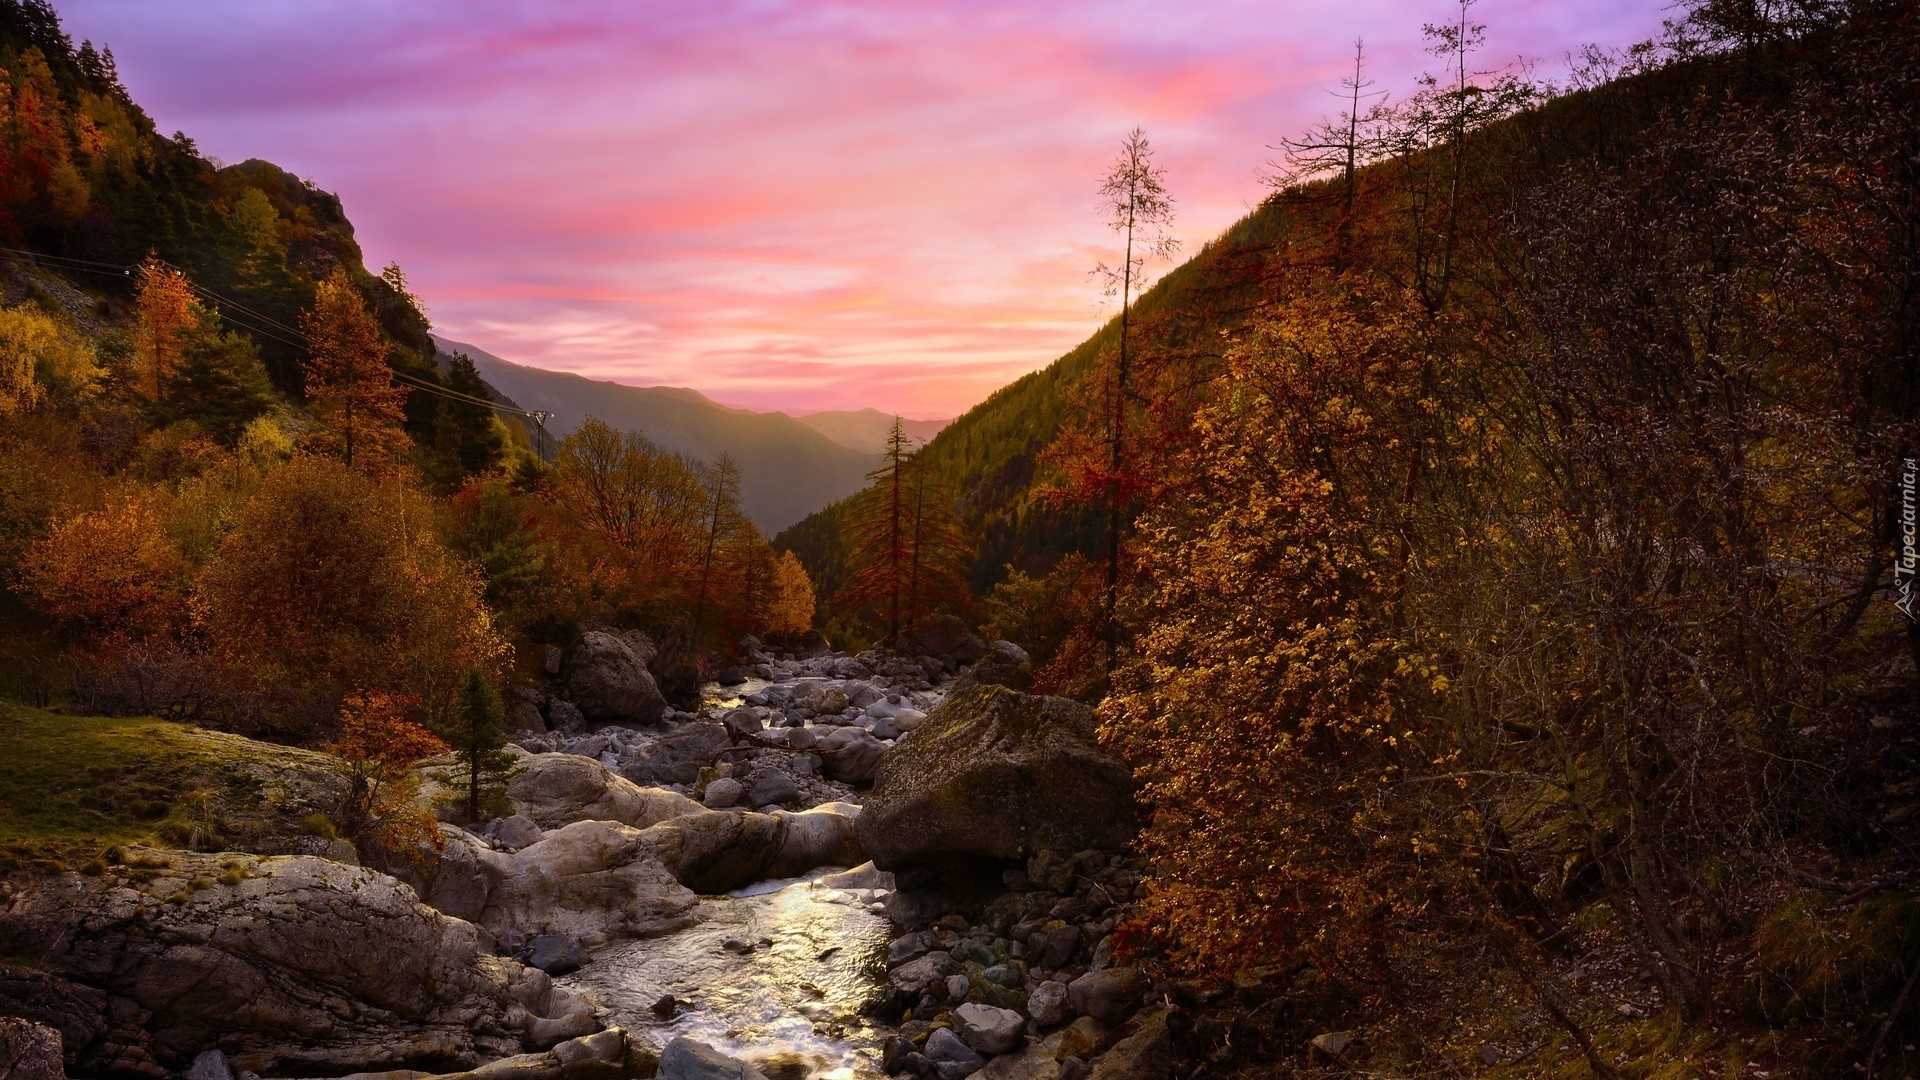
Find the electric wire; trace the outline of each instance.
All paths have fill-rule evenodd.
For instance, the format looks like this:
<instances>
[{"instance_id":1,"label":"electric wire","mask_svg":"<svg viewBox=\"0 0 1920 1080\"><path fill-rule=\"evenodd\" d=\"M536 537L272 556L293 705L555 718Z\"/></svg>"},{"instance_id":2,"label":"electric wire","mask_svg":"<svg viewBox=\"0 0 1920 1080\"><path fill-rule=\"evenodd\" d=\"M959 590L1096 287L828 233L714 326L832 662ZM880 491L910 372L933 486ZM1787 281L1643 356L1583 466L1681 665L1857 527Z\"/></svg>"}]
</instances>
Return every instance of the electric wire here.
<instances>
[{"instance_id":1,"label":"electric wire","mask_svg":"<svg viewBox=\"0 0 1920 1080\"><path fill-rule=\"evenodd\" d=\"M156 258L155 263L172 271L182 279L192 293L221 307L228 320L249 333L294 348L311 350L311 339L302 331L255 310L231 298L193 282L180 268ZM395 382L403 383L413 390L530 419L542 427L552 412L540 410L528 410L480 398L394 370L389 373ZM92 273L107 276L131 276L138 265L115 264L17 249L0 247L0 254L24 256L63 271Z\"/></svg>"}]
</instances>

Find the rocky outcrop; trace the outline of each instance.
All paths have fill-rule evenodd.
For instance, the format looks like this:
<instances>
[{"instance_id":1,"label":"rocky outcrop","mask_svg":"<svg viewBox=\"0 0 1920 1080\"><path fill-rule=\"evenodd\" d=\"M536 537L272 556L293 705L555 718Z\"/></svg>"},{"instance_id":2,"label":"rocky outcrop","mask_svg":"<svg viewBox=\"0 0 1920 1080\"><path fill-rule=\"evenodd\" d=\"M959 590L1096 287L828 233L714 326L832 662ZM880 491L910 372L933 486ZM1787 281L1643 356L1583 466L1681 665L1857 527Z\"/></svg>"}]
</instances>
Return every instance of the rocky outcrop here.
<instances>
[{"instance_id":1,"label":"rocky outcrop","mask_svg":"<svg viewBox=\"0 0 1920 1080\"><path fill-rule=\"evenodd\" d=\"M8 1080L65 1080L61 1032L47 1025L16 1017L0 1016L0 1076Z\"/></svg>"},{"instance_id":2,"label":"rocky outcrop","mask_svg":"<svg viewBox=\"0 0 1920 1080\"><path fill-rule=\"evenodd\" d=\"M645 724L657 722L669 706L647 664L655 656L655 648L644 634L632 631L593 630L585 632L571 650L565 665L566 696L590 722L630 721Z\"/></svg>"},{"instance_id":3,"label":"rocky outcrop","mask_svg":"<svg viewBox=\"0 0 1920 1080\"><path fill-rule=\"evenodd\" d=\"M81 986L51 973L0 963L0 1015L25 1018L57 1031L61 1037L64 1066L75 1074L162 1077L167 1073L152 1057L150 1036L141 1026L149 1016L135 1003L89 986Z\"/></svg>"},{"instance_id":4,"label":"rocky outcrop","mask_svg":"<svg viewBox=\"0 0 1920 1080\"><path fill-rule=\"evenodd\" d=\"M611 771L594 759L577 755L552 753L523 756L506 792L514 810L544 829L557 829L578 821L611 821L640 829L702 810L701 805L680 794L656 788L644 788Z\"/></svg>"},{"instance_id":5,"label":"rocky outcrop","mask_svg":"<svg viewBox=\"0 0 1920 1080\"><path fill-rule=\"evenodd\" d=\"M732 741L724 726L715 723L695 722L680 725L657 740L632 762L621 767L621 775L639 784L677 784L690 785L696 783L701 769L711 764L715 756Z\"/></svg>"},{"instance_id":6,"label":"rocky outcrop","mask_svg":"<svg viewBox=\"0 0 1920 1080\"><path fill-rule=\"evenodd\" d=\"M556 994L546 976L485 953L479 930L419 903L411 889L381 873L304 856L272 857L135 852L132 866L109 867L103 874L0 884L0 951L33 957L50 974L97 991L146 1015L153 1059L177 1069L211 1046L224 1050L237 1068L261 1073L334 1075L395 1067L462 1068L522 1049L531 1024L554 1008Z\"/></svg>"},{"instance_id":7,"label":"rocky outcrop","mask_svg":"<svg viewBox=\"0 0 1920 1080\"><path fill-rule=\"evenodd\" d=\"M1135 830L1131 770L1093 745L1093 717L1088 707L1068 699L1023 695L995 686L980 686L949 697L881 758L857 828L860 845L881 868L895 868L938 856L967 855L1001 859L1023 858L1038 850L1120 849L1130 842Z\"/></svg>"},{"instance_id":8,"label":"rocky outcrop","mask_svg":"<svg viewBox=\"0 0 1920 1080\"><path fill-rule=\"evenodd\" d=\"M640 830L613 821L581 821L548 832L536 843L513 853L495 851L460 829L442 826L446 847L420 882L422 896L436 909L472 922L497 936L563 935L590 945L621 936L651 936L687 925L699 894L719 893L770 877L793 876L824 865L854 865L864 860L854 837L858 808L837 802L799 813L759 814L698 810Z\"/></svg>"}]
</instances>

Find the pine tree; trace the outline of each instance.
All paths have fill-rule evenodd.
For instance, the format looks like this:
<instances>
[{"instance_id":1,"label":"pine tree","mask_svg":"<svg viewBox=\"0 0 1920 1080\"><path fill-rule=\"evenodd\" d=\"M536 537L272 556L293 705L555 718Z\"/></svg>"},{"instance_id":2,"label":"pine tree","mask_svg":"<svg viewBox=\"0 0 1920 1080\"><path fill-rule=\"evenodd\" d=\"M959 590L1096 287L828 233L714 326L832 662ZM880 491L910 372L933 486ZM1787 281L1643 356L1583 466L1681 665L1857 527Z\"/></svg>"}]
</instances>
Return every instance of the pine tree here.
<instances>
[{"instance_id":1,"label":"pine tree","mask_svg":"<svg viewBox=\"0 0 1920 1080\"><path fill-rule=\"evenodd\" d=\"M456 488L469 476L492 471L503 462L507 453L508 433L492 409L484 405L450 398L440 398L436 428L433 459L433 471L444 490ZM449 360L446 381L449 389L470 398L491 401L491 395L470 357L456 353Z\"/></svg>"},{"instance_id":2,"label":"pine tree","mask_svg":"<svg viewBox=\"0 0 1920 1080\"><path fill-rule=\"evenodd\" d=\"M503 730L504 706L497 688L484 671L476 668L468 671L456 696L449 741L454 745L457 764L453 777L455 788L463 795L467 822L480 822L483 806L503 791L514 770L515 757L507 751Z\"/></svg>"},{"instance_id":3,"label":"pine tree","mask_svg":"<svg viewBox=\"0 0 1920 1080\"><path fill-rule=\"evenodd\" d=\"M203 312L197 331L185 349L178 368L165 383L172 417L190 420L228 446L235 444L249 422L273 409L277 399L253 340L240 334L220 332L217 316Z\"/></svg>"}]
</instances>

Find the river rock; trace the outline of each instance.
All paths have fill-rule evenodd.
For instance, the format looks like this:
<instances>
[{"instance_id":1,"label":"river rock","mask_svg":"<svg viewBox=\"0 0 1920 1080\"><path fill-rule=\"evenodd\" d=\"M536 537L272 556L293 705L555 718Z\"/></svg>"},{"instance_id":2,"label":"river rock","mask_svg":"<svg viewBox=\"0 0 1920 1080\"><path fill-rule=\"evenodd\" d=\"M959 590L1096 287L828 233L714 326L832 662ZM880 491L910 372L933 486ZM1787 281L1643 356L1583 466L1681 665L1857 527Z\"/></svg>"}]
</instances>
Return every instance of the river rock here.
<instances>
[{"instance_id":1,"label":"river rock","mask_svg":"<svg viewBox=\"0 0 1920 1080\"><path fill-rule=\"evenodd\" d=\"M994 1058L970 1080L1083 1080L1087 1074L1086 1062L1078 1055L1090 1054L1104 1042L1106 1033L1104 1026L1088 1018L1080 1018L1071 1025L1054 1032L1011 1053Z\"/></svg>"},{"instance_id":2,"label":"river rock","mask_svg":"<svg viewBox=\"0 0 1920 1080\"><path fill-rule=\"evenodd\" d=\"M763 1074L751 1064L729 1056L700 1041L681 1036L670 1041L660 1054L657 1080L766 1080Z\"/></svg>"},{"instance_id":3,"label":"river rock","mask_svg":"<svg viewBox=\"0 0 1920 1080\"><path fill-rule=\"evenodd\" d=\"M520 760L520 770L510 779L506 795L516 812L544 829L555 829L583 820L613 821L641 829L675 817L701 812L701 805L686 797L663 789L641 787L593 759L572 754L552 753L531 755Z\"/></svg>"},{"instance_id":4,"label":"river rock","mask_svg":"<svg viewBox=\"0 0 1920 1080\"><path fill-rule=\"evenodd\" d=\"M587 725L586 717L576 705L563 699L556 699L549 702L547 708L547 723L551 731L570 734L583 732Z\"/></svg>"},{"instance_id":5,"label":"river rock","mask_svg":"<svg viewBox=\"0 0 1920 1080\"><path fill-rule=\"evenodd\" d=\"M717 809L731 807L739 803L745 793L745 787L740 781L730 778L718 778L708 783L703 794L702 801L706 807Z\"/></svg>"},{"instance_id":6,"label":"river rock","mask_svg":"<svg viewBox=\"0 0 1920 1080\"><path fill-rule=\"evenodd\" d=\"M0 1017L0 1076L10 1080L66 1080L61 1032L47 1025L16 1017Z\"/></svg>"},{"instance_id":7,"label":"river rock","mask_svg":"<svg viewBox=\"0 0 1920 1080\"><path fill-rule=\"evenodd\" d=\"M637 632L587 631L574 646L566 664L567 696L589 720L652 723L658 721L668 705L647 665L656 653L649 639Z\"/></svg>"},{"instance_id":8,"label":"river rock","mask_svg":"<svg viewBox=\"0 0 1920 1080\"><path fill-rule=\"evenodd\" d=\"M586 961L586 953L578 939L566 934L544 934L534 936L528 941L525 962L552 975L565 974L579 969Z\"/></svg>"},{"instance_id":9,"label":"river rock","mask_svg":"<svg viewBox=\"0 0 1920 1080\"><path fill-rule=\"evenodd\" d=\"M615 936L648 936L685 926L698 897L683 886L657 852L663 838L646 834L672 827L670 822L642 831L612 821L581 821L547 833L538 843L510 855L478 850L473 856L489 882L485 901L471 918L496 935L513 929L531 937L542 934L566 935L592 946ZM436 890L427 896L438 907L442 898ZM454 851L459 838L449 838L448 851Z\"/></svg>"},{"instance_id":10,"label":"river rock","mask_svg":"<svg viewBox=\"0 0 1920 1080\"><path fill-rule=\"evenodd\" d=\"M754 767L747 777L745 796L747 804L756 807L790 803L800 800L801 793L795 779L783 770L765 766Z\"/></svg>"},{"instance_id":11,"label":"river rock","mask_svg":"<svg viewBox=\"0 0 1920 1080\"><path fill-rule=\"evenodd\" d=\"M133 850L141 869L0 883L0 952L33 956L49 973L97 988L145 1019L154 1059L179 1069L216 1043L236 1067L258 1073L335 1075L427 1063L472 1062L520 1051L526 1022L550 1005L517 963L486 954L479 929L420 904L413 890L385 874L306 856L260 858Z\"/></svg>"},{"instance_id":12,"label":"river rock","mask_svg":"<svg viewBox=\"0 0 1920 1080\"><path fill-rule=\"evenodd\" d=\"M695 722L681 725L664 735L620 770L623 776L637 783L679 784L690 785L698 781L700 770L708 765L731 741L726 729L720 724Z\"/></svg>"},{"instance_id":13,"label":"river rock","mask_svg":"<svg viewBox=\"0 0 1920 1080\"><path fill-rule=\"evenodd\" d=\"M933 857L958 854L1003 859L1022 858L1043 847L1066 850L1125 848L1135 832L1132 776L1128 766L1092 745L1094 723L1090 708L1068 699L1019 694L1000 687L980 686L946 698L918 728L901 739L880 761L860 821L860 842L878 866L890 869Z\"/></svg>"},{"instance_id":14,"label":"river rock","mask_svg":"<svg viewBox=\"0 0 1920 1080\"><path fill-rule=\"evenodd\" d=\"M923 1053L933 1065L940 1080L960 1080L978 1070L986 1064L985 1060L949 1028L938 1028L929 1035Z\"/></svg>"},{"instance_id":15,"label":"river rock","mask_svg":"<svg viewBox=\"0 0 1920 1080\"><path fill-rule=\"evenodd\" d=\"M774 859L761 871L761 877L785 877L796 876L822 866L851 866L867 862L857 839L857 820L862 808L845 802L825 803L794 814L780 809L769 815L782 823L784 827Z\"/></svg>"},{"instance_id":16,"label":"river rock","mask_svg":"<svg viewBox=\"0 0 1920 1080\"><path fill-rule=\"evenodd\" d=\"M915 999L936 981L943 980L955 965L952 955L944 950L935 950L899 965L889 975L889 982L900 995L910 999Z\"/></svg>"},{"instance_id":17,"label":"river rock","mask_svg":"<svg viewBox=\"0 0 1920 1080\"><path fill-rule=\"evenodd\" d=\"M1006 1054L1024 1044L1026 1019L1017 1011L976 1003L959 1004L953 1011L955 1028L966 1043L981 1054L990 1055Z\"/></svg>"},{"instance_id":18,"label":"river rock","mask_svg":"<svg viewBox=\"0 0 1920 1080\"><path fill-rule=\"evenodd\" d=\"M1118 1023L1127 1016L1145 988L1145 979L1134 968L1114 968L1089 972L1074 980L1068 987L1068 997L1074 1011L1109 1024Z\"/></svg>"},{"instance_id":19,"label":"river rock","mask_svg":"<svg viewBox=\"0 0 1920 1080\"><path fill-rule=\"evenodd\" d=\"M852 784L866 783L874 778L888 747L870 733L858 727L848 727L829 732L820 742L825 771L829 778Z\"/></svg>"},{"instance_id":20,"label":"river rock","mask_svg":"<svg viewBox=\"0 0 1920 1080\"><path fill-rule=\"evenodd\" d=\"M1045 1027L1061 1024L1069 1015L1069 997L1067 985L1055 980L1040 982L1030 994L1028 1000L1028 1010L1035 1022Z\"/></svg>"}]
</instances>

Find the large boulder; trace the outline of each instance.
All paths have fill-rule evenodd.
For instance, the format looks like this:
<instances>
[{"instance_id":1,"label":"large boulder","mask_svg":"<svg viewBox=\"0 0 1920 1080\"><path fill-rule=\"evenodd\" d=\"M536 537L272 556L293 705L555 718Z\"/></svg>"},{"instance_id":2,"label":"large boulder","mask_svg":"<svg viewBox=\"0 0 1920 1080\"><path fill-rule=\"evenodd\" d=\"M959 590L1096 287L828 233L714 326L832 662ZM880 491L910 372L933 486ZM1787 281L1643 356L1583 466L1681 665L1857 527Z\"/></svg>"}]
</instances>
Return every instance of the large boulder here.
<instances>
[{"instance_id":1,"label":"large boulder","mask_svg":"<svg viewBox=\"0 0 1920 1080\"><path fill-rule=\"evenodd\" d=\"M553 753L527 756L520 761L520 769L509 782L507 796L515 811L545 829L555 829L584 820L612 821L642 829L672 818L702 811L700 805L684 795L656 788L643 788L591 758L571 754Z\"/></svg>"},{"instance_id":2,"label":"large boulder","mask_svg":"<svg viewBox=\"0 0 1920 1080\"><path fill-rule=\"evenodd\" d=\"M493 851L469 835L448 825L441 827L445 846L422 891L426 901L437 909L475 923L494 934L563 935L593 946L616 936L648 936L687 926L698 897L684 887L655 854L661 838L612 821L582 821L546 833L541 841L512 854Z\"/></svg>"},{"instance_id":3,"label":"large boulder","mask_svg":"<svg viewBox=\"0 0 1920 1080\"><path fill-rule=\"evenodd\" d=\"M904 636L899 648L901 652L926 654L959 666L970 664L987 653L988 646L969 629L964 621L953 615L940 615L926 618L916 623Z\"/></svg>"},{"instance_id":4,"label":"large boulder","mask_svg":"<svg viewBox=\"0 0 1920 1080\"><path fill-rule=\"evenodd\" d=\"M732 742L728 731L719 723L693 722L680 725L662 736L637 757L621 767L621 775L639 784L674 784L691 785L698 781L700 770L712 763L714 758Z\"/></svg>"},{"instance_id":5,"label":"large boulder","mask_svg":"<svg viewBox=\"0 0 1920 1080\"><path fill-rule=\"evenodd\" d=\"M597 630L585 632L572 649L565 666L568 697L588 720L604 722L624 720L648 724L658 721L668 705L647 665L655 653L651 642L641 633Z\"/></svg>"},{"instance_id":6,"label":"large boulder","mask_svg":"<svg viewBox=\"0 0 1920 1080\"><path fill-rule=\"evenodd\" d=\"M818 742L818 751L824 759L824 771L829 778L851 784L860 784L873 780L888 749L887 745L865 729L854 727L833 729Z\"/></svg>"},{"instance_id":7,"label":"large boulder","mask_svg":"<svg viewBox=\"0 0 1920 1080\"><path fill-rule=\"evenodd\" d=\"M48 972L0 962L0 1015L28 1019L60 1033L65 1070L74 1074L164 1078L168 1073L151 1055L151 1036L140 1026L149 1016L133 1001L111 996L96 987L79 985Z\"/></svg>"},{"instance_id":8,"label":"large boulder","mask_svg":"<svg viewBox=\"0 0 1920 1080\"><path fill-rule=\"evenodd\" d=\"M10 1080L65 1080L62 1037L57 1029L34 1021L8 1016L0 1016L0 1076Z\"/></svg>"},{"instance_id":9,"label":"large boulder","mask_svg":"<svg viewBox=\"0 0 1920 1080\"><path fill-rule=\"evenodd\" d=\"M966 855L1000 859L1025 858L1037 850L1122 849L1135 833L1132 776L1126 765L1093 745L1094 720L1090 708L1068 699L1019 694L998 686L980 686L950 696L881 758L858 824L859 843L876 864L886 870L941 856Z\"/></svg>"},{"instance_id":10,"label":"large boulder","mask_svg":"<svg viewBox=\"0 0 1920 1080\"><path fill-rule=\"evenodd\" d=\"M31 956L51 975L103 993L112 1010L143 1014L152 1056L160 1065L181 1070L206 1049L220 1048L237 1069L272 1075L331 1075L395 1068L459 1069L522 1050L529 1026L557 996L545 975L489 954L479 929L421 904L411 889L387 875L308 856L256 857L134 850L128 866L109 867L103 874L0 882L0 952Z\"/></svg>"}]
</instances>

